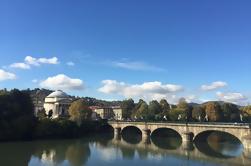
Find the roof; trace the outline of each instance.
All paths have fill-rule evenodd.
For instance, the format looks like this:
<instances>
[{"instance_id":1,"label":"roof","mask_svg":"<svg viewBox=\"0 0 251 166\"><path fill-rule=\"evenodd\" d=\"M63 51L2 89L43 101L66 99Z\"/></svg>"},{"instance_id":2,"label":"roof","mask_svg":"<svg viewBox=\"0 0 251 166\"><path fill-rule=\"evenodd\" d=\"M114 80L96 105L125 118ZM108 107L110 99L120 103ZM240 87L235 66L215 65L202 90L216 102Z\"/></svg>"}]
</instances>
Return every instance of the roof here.
<instances>
[{"instance_id":1,"label":"roof","mask_svg":"<svg viewBox=\"0 0 251 166\"><path fill-rule=\"evenodd\" d=\"M69 96L64 92L60 90L56 90L58 91L53 92L46 97L49 98L56 98L54 97L61 98L69 98Z\"/></svg>"}]
</instances>

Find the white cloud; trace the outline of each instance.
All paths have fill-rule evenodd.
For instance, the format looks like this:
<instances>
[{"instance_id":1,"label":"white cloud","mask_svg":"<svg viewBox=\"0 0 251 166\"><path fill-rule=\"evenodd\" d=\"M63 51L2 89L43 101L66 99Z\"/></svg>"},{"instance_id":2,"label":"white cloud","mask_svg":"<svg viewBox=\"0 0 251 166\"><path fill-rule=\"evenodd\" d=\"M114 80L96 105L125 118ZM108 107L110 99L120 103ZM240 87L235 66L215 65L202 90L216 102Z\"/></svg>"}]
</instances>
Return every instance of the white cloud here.
<instances>
[{"instance_id":1,"label":"white cloud","mask_svg":"<svg viewBox=\"0 0 251 166\"><path fill-rule=\"evenodd\" d=\"M59 64L58 58L57 57L47 58L35 58L30 56L26 56L24 60L24 62L20 62L11 64L9 67L13 68L26 69L30 69L32 65L33 66L40 66L42 64L53 64L51 65Z\"/></svg>"},{"instance_id":2,"label":"white cloud","mask_svg":"<svg viewBox=\"0 0 251 166\"><path fill-rule=\"evenodd\" d=\"M223 101L235 103L237 104L242 102L248 99L247 98L247 97L240 93L229 93L217 92L216 94L218 98L218 99Z\"/></svg>"},{"instance_id":3,"label":"white cloud","mask_svg":"<svg viewBox=\"0 0 251 166\"><path fill-rule=\"evenodd\" d=\"M33 79L32 82L33 83L37 83L39 81L37 79Z\"/></svg>"},{"instance_id":4,"label":"white cloud","mask_svg":"<svg viewBox=\"0 0 251 166\"><path fill-rule=\"evenodd\" d=\"M30 69L30 65L25 63L14 63L10 65L11 68L15 68L24 69Z\"/></svg>"},{"instance_id":5,"label":"white cloud","mask_svg":"<svg viewBox=\"0 0 251 166\"><path fill-rule=\"evenodd\" d=\"M66 63L68 66L74 66L75 64L76 63L70 61Z\"/></svg>"},{"instance_id":6,"label":"white cloud","mask_svg":"<svg viewBox=\"0 0 251 166\"><path fill-rule=\"evenodd\" d=\"M215 90L221 88L225 87L226 85L227 87L227 83L225 82L219 81L215 81L217 82L213 82L209 85L202 85L201 88L202 90L207 91Z\"/></svg>"},{"instance_id":7,"label":"white cloud","mask_svg":"<svg viewBox=\"0 0 251 166\"><path fill-rule=\"evenodd\" d=\"M110 63L112 64L112 66L126 69L133 70L149 71L165 71L165 69L162 69L162 68L151 65L144 62L130 61L132 62L124 61L114 61Z\"/></svg>"},{"instance_id":8,"label":"white cloud","mask_svg":"<svg viewBox=\"0 0 251 166\"><path fill-rule=\"evenodd\" d=\"M11 80L12 80L16 79L16 75L12 73L4 71L5 70L0 69L0 81Z\"/></svg>"},{"instance_id":9,"label":"white cloud","mask_svg":"<svg viewBox=\"0 0 251 166\"><path fill-rule=\"evenodd\" d=\"M119 82L115 80L103 80L102 82L103 86L97 90L99 91L106 94L114 94L121 95L128 98L134 97L137 98L142 98L146 100L150 100L154 99L158 100L162 98L167 98L172 97L172 93L178 92L183 90L183 87L179 85L169 84L161 84L163 83L157 81L153 82L146 82L142 84L134 84L134 85L123 83L125 82Z\"/></svg>"},{"instance_id":10,"label":"white cloud","mask_svg":"<svg viewBox=\"0 0 251 166\"><path fill-rule=\"evenodd\" d=\"M63 74L58 74L58 75L50 77L49 77L45 80L40 83L40 86L44 88L47 88L55 90L59 89L64 90L80 90L84 89L84 84L82 80L74 78L71 78Z\"/></svg>"},{"instance_id":11,"label":"white cloud","mask_svg":"<svg viewBox=\"0 0 251 166\"><path fill-rule=\"evenodd\" d=\"M50 64L58 64L59 62L57 57L53 57L51 58L41 58L37 59L38 64L39 63Z\"/></svg>"},{"instance_id":12,"label":"white cloud","mask_svg":"<svg viewBox=\"0 0 251 166\"><path fill-rule=\"evenodd\" d=\"M24 60L25 62L26 63L30 65L40 66L38 65L40 65L37 61L37 59L30 56L26 56Z\"/></svg>"}]
</instances>

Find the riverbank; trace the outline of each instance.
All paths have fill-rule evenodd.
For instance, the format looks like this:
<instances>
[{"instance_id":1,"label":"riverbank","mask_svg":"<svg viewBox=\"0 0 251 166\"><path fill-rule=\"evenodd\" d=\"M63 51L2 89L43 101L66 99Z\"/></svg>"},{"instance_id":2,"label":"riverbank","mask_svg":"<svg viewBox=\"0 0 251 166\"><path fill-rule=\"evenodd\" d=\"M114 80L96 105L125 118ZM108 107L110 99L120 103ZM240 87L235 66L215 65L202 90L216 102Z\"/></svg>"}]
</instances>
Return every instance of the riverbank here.
<instances>
[{"instance_id":1,"label":"riverbank","mask_svg":"<svg viewBox=\"0 0 251 166\"><path fill-rule=\"evenodd\" d=\"M97 121L82 121L81 125L79 125L75 122L67 119L51 119L45 118L47 119L39 120L35 119L32 124L27 128L22 130L19 126L14 128L15 132L12 131L8 133L0 132L0 142L21 141L43 140L44 139L70 139L83 137L91 135L96 133L103 132L103 126L107 126L107 121L103 120Z\"/></svg>"}]
</instances>

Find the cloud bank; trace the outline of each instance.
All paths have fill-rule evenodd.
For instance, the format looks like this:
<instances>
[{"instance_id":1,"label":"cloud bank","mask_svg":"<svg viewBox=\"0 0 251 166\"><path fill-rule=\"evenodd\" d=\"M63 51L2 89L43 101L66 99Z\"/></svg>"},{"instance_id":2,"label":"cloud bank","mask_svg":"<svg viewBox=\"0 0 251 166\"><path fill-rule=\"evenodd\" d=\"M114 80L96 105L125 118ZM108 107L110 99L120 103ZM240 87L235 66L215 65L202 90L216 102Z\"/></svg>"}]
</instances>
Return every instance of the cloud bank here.
<instances>
[{"instance_id":1,"label":"cloud bank","mask_svg":"<svg viewBox=\"0 0 251 166\"><path fill-rule=\"evenodd\" d=\"M233 103L239 104L245 101L246 99L247 101L247 97L240 93L229 93L217 92L216 94L219 100Z\"/></svg>"},{"instance_id":2,"label":"cloud bank","mask_svg":"<svg viewBox=\"0 0 251 166\"><path fill-rule=\"evenodd\" d=\"M157 81L151 82L146 82L142 84L128 84L123 82L119 82L115 80L103 80L102 82L103 86L102 87L98 89L98 91L107 94L112 94L121 95L127 98L133 97L138 98L142 98L146 100L150 100L154 99L158 100L162 98L169 98L175 96L172 94L183 90L183 88L181 85L169 84L161 84L163 83Z\"/></svg>"}]
</instances>

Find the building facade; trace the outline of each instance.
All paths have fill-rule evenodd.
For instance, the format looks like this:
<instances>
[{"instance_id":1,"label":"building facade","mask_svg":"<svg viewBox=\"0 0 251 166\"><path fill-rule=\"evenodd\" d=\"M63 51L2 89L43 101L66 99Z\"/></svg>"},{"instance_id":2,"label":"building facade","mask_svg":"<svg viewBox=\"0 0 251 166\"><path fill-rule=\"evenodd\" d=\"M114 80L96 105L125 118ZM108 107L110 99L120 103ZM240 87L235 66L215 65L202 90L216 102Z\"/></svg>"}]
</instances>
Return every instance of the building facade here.
<instances>
[{"instance_id":1,"label":"building facade","mask_svg":"<svg viewBox=\"0 0 251 166\"><path fill-rule=\"evenodd\" d=\"M95 106L91 106L90 109L98 115L96 116L98 116L102 119L107 119L122 120L123 118L122 114L122 110L119 106L109 107L103 107Z\"/></svg>"}]
</instances>

